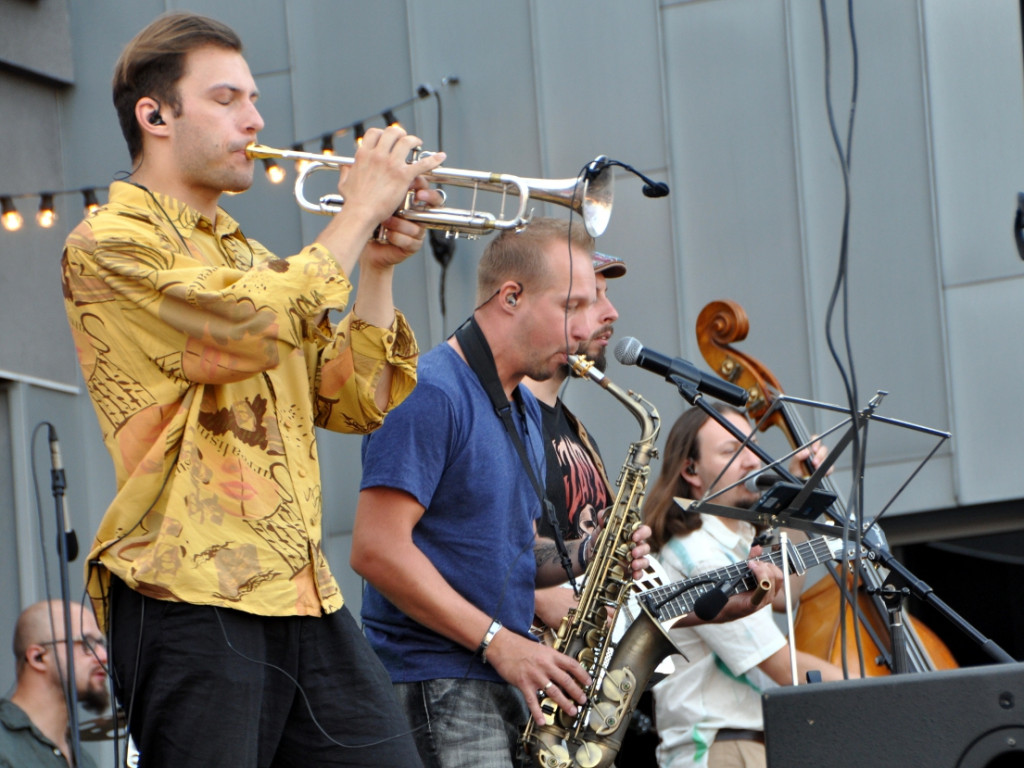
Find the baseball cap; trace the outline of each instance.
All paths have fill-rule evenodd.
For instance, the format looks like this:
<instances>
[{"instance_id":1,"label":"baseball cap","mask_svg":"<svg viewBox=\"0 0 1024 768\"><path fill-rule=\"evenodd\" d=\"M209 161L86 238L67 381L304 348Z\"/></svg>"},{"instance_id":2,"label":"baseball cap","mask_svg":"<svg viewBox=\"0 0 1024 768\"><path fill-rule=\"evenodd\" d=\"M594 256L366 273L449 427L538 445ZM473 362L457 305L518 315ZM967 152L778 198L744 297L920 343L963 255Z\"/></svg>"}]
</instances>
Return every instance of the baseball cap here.
<instances>
[{"instance_id":1,"label":"baseball cap","mask_svg":"<svg viewBox=\"0 0 1024 768\"><path fill-rule=\"evenodd\" d=\"M627 270L624 260L618 257L595 251L593 254L593 265L595 273L604 275L608 279L624 276Z\"/></svg>"}]
</instances>

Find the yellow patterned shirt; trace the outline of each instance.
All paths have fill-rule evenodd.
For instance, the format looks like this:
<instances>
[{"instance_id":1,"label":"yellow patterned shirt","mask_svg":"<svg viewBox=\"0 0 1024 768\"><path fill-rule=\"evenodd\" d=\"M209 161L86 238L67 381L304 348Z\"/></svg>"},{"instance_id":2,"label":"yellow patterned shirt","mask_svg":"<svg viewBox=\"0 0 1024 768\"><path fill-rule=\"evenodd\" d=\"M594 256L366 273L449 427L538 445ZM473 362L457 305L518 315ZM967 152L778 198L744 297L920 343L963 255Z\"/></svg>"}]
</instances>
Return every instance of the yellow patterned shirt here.
<instances>
[{"instance_id":1,"label":"yellow patterned shirt","mask_svg":"<svg viewBox=\"0 0 1024 768\"><path fill-rule=\"evenodd\" d=\"M315 615L340 609L343 598L321 550L321 492L315 426L348 433L367 433L380 425L385 415L375 404L374 391L386 364L394 366L389 408L401 402L413 388L418 350L412 331L400 314L390 329L371 327L349 314L333 327L324 310L345 307L352 287L328 250L316 243L283 260L243 236L236 222L220 209L215 224L187 205L128 183L116 182L110 188L110 203L86 219L67 237L62 264L65 304L81 367L117 476L117 494L100 524L89 558L87 582L102 621L111 572L140 593L160 599L229 607L262 615Z\"/></svg>"}]
</instances>

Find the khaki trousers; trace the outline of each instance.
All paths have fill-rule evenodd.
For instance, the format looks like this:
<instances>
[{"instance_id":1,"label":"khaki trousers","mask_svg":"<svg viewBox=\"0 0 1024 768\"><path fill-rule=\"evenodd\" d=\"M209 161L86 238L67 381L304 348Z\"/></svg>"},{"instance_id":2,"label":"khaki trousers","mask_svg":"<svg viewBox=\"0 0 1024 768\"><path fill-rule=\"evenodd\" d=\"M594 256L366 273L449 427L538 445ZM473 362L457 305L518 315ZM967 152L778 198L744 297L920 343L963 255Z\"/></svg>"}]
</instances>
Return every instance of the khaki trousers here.
<instances>
[{"instance_id":1,"label":"khaki trousers","mask_svg":"<svg viewBox=\"0 0 1024 768\"><path fill-rule=\"evenodd\" d=\"M710 748L708 754L708 768L766 768L766 754L764 745L758 742L741 740L727 740L723 741L715 741Z\"/></svg>"}]
</instances>

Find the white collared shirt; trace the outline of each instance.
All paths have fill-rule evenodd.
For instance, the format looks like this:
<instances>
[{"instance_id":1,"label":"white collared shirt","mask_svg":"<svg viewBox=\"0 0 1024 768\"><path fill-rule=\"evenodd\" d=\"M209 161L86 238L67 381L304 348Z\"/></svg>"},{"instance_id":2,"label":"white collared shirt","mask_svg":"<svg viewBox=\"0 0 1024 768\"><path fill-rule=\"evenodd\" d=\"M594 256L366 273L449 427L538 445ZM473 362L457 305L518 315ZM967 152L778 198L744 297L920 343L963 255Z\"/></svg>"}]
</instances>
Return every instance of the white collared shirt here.
<instances>
[{"instance_id":1,"label":"white collared shirt","mask_svg":"<svg viewBox=\"0 0 1024 768\"><path fill-rule=\"evenodd\" d=\"M661 741L657 755L661 767L679 768L707 765L707 752L720 728L763 730L761 694L764 689L776 685L756 666L785 646L786 640L767 607L749 616L732 622L674 629L669 632L673 640L689 661L674 656L676 671L654 688L656 721ZM657 556L673 579L683 579L746 560L755 531L748 523L738 522L738 531L733 531L717 517L702 514L702 527L693 533L670 540Z\"/></svg>"}]
</instances>

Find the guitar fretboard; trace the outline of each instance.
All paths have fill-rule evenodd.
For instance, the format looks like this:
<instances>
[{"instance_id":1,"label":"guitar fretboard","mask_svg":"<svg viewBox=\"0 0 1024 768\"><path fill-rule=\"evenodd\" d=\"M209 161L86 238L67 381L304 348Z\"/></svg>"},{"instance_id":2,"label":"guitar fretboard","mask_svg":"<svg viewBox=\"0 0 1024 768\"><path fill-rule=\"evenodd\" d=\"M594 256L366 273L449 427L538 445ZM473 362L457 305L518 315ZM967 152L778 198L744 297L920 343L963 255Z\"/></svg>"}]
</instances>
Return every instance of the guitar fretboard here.
<instances>
[{"instance_id":1,"label":"guitar fretboard","mask_svg":"<svg viewBox=\"0 0 1024 768\"><path fill-rule=\"evenodd\" d=\"M696 601L704 594L724 584L728 597L756 588L756 578L745 561L687 579L651 589L642 594L641 599L651 612L661 621L671 620L692 612ZM843 546L840 540L830 540L820 537L788 547L789 572L799 574L817 565L835 558ZM752 559L772 563L782 568L782 552L780 548Z\"/></svg>"}]
</instances>

